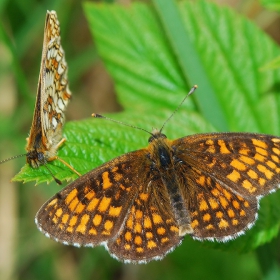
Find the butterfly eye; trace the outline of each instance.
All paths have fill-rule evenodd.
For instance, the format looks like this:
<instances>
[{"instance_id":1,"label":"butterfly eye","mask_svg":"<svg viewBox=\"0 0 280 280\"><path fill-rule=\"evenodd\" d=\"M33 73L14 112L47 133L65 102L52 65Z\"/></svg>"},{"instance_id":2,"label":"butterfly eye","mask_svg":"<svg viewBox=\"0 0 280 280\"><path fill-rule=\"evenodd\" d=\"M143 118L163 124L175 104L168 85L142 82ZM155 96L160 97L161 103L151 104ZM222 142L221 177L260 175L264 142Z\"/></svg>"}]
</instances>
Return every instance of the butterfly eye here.
<instances>
[{"instance_id":1,"label":"butterfly eye","mask_svg":"<svg viewBox=\"0 0 280 280\"><path fill-rule=\"evenodd\" d=\"M37 156L38 156L38 161L44 163L45 162L45 158L43 153L41 152L39 152Z\"/></svg>"}]
</instances>

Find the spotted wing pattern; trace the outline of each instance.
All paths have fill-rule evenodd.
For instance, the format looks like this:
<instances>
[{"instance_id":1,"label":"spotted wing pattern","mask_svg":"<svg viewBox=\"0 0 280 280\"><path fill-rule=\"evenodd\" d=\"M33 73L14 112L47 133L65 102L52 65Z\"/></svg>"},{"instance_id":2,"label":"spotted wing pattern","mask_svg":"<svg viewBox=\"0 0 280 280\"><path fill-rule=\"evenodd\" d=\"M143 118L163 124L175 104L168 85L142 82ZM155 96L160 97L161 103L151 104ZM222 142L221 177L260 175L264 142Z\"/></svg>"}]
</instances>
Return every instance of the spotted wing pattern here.
<instances>
[{"instance_id":1,"label":"spotted wing pattern","mask_svg":"<svg viewBox=\"0 0 280 280\"><path fill-rule=\"evenodd\" d=\"M277 189L280 181L280 138L268 135L240 133L199 134L171 141L159 132L152 135L147 148L120 156L79 178L45 203L36 215L36 222L39 229L48 236L60 242L77 246L95 246L101 244L105 246L113 257L128 262L140 263L162 258L179 244L187 233L196 239L225 241L236 238L253 225L256 220L260 197Z\"/></svg>"},{"instance_id":2,"label":"spotted wing pattern","mask_svg":"<svg viewBox=\"0 0 280 280\"><path fill-rule=\"evenodd\" d=\"M64 112L71 96L71 93L68 87L67 68L64 52L61 45L60 38L60 31L59 22L55 11L48 11L46 17L42 55L40 72L39 76L37 96L36 101L30 134L27 140L27 144L26 148L27 152L27 161L31 166L35 168L42 164L55 159L56 152L58 148L64 141L62 138L62 127L65 121Z\"/></svg>"},{"instance_id":3,"label":"spotted wing pattern","mask_svg":"<svg viewBox=\"0 0 280 280\"><path fill-rule=\"evenodd\" d=\"M280 178L280 138L267 135L244 133L221 133L217 134L209 134L195 135L179 139L172 142L173 147L177 158L177 165L178 175L182 180L181 191L191 215L191 225L194 231L192 236L198 239L206 239L224 241L235 238L253 225L257 217L257 212L259 205L259 199L264 195L279 188Z\"/></svg>"}]
</instances>

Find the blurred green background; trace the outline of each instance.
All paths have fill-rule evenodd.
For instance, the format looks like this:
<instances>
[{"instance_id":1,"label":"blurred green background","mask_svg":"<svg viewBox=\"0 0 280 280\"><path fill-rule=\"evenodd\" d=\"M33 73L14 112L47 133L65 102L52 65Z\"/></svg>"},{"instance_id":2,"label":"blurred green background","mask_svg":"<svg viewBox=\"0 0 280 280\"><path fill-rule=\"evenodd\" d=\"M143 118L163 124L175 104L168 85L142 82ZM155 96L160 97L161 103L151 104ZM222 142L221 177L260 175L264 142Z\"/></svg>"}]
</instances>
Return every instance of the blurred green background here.
<instances>
[{"instance_id":1,"label":"blurred green background","mask_svg":"<svg viewBox=\"0 0 280 280\"><path fill-rule=\"evenodd\" d=\"M34 184L9 183L11 179L25 163L25 157L0 165L0 279L167 279L263 279L262 265L270 259L260 260L260 255L273 256L272 264L279 256L268 253L270 247L259 248L257 252L242 254L213 249L187 237L180 247L160 261L150 263L146 265L133 265L123 264L111 258L102 246L94 249L67 247L48 239L39 232L34 223L34 216L42 204L52 195L61 188L55 184L34 186ZM118 112L122 110L122 104L118 104L113 83L97 53L82 6L81 1L55 1L11 0L0 2L0 160L15 155L23 153L32 118L37 87L42 47L44 25L46 10L56 10L61 25L61 39L69 69L69 83L73 96L66 113L68 121L89 118L92 112ZM258 1L239 1L215 1L219 5L227 5L249 18L277 42L280 40L279 29L280 20L277 13L266 10ZM129 5L131 1L105 1L116 2L121 5ZM276 238L271 246L279 249L279 242ZM267 279L278 279L271 275L266 275Z\"/></svg>"}]
</instances>

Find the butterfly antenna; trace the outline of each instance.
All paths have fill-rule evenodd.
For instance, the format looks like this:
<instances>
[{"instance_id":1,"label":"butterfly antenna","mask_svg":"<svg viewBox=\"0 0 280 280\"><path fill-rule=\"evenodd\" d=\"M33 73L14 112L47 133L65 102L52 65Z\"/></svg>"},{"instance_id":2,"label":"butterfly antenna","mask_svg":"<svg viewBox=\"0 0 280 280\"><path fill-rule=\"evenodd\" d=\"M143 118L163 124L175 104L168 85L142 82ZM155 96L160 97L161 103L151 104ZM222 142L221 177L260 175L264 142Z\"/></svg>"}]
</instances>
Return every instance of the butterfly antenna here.
<instances>
[{"instance_id":1,"label":"butterfly antenna","mask_svg":"<svg viewBox=\"0 0 280 280\"><path fill-rule=\"evenodd\" d=\"M94 113L91 115L95 118L100 118L108 120L119 124L127 126L133 128L144 131L151 135L153 135L152 133L142 128L128 124L120 121L116 120L110 118L99 114Z\"/></svg>"},{"instance_id":2,"label":"butterfly antenna","mask_svg":"<svg viewBox=\"0 0 280 280\"><path fill-rule=\"evenodd\" d=\"M161 133L163 129L166 124L173 116L178 110L182 105L188 96L189 96L194 93L194 92L197 88L199 86L195 85L194 85L189 92L184 98L178 106L174 111L164 123L161 128L160 131Z\"/></svg>"},{"instance_id":3,"label":"butterfly antenna","mask_svg":"<svg viewBox=\"0 0 280 280\"><path fill-rule=\"evenodd\" d=\"M46 168L53 178L57 184L62 185L62 182L54 176L54 175L51 171L47 166L46 164L42 165Z\"/></svg>"},{"instance_id":4,"label":"butterfly antenna","mask_svg":"<svg viewBox=\"0 0 280 280\"><path fill-rule=\"evenodd\" d=\"M1 161L0 160L0 164L4 163L11 160L21 157L26 156L26 154L20 154L22 155L17 155L6 159Z\"/></svg>"}]
</instances>

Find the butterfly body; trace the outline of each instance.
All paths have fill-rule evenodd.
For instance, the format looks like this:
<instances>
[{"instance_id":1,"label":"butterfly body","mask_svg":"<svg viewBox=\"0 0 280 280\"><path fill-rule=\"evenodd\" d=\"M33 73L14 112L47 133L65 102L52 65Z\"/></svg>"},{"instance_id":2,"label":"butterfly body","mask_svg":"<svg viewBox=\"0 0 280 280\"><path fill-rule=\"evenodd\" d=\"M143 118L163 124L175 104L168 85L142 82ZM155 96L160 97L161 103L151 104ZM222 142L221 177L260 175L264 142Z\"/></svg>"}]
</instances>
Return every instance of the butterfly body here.
<instances>
[{"instance_id":1,"label":"butterfly body","mask_svg":"<svg viewBox=\"0 0 280 280\"><path fill-rule=\"evenodd\" d=\"M187 233L195 239L225 241L236 238L253 225L257 217L259 200L262 196L279 188L280 178L280 138L274 136L248 133L223 133L199 134L171 140L159 132L154 132L147 148L125 154L110 161L82 176L62 190L43 205L36 215L37 226L47 236L65 244L79 246L89 246L104 245L113 257L128 262L142 263L155 259L160 259L179 245Z\"/></svg>"}]
</instances>

